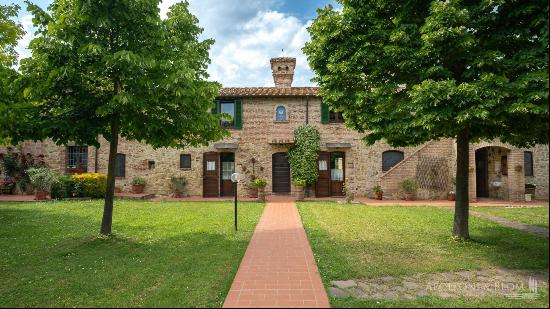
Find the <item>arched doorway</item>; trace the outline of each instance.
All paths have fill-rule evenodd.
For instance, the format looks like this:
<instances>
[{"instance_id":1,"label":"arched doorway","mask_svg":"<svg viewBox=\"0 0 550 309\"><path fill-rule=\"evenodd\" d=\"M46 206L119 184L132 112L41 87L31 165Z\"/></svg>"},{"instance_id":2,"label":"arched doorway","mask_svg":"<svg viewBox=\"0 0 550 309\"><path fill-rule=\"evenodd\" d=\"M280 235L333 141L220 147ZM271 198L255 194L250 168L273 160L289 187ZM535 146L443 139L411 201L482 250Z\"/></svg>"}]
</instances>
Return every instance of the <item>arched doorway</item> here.
<instances>
[{"instance_id":1,"label":"arched doorway","mask_svg":"<svg viewBox=\"0 0 550 309\"><path fill-rule=\"evenodd\" d=\"M489 146L480 148L475 151L476 188L476 196L483 198L501 199L508 200L509 196L508 183L509 168L508 159L511 150L506 148L497 146Z\"/></svg>"},{"instance_id":2,"label":"arched doorway","mask_svg":"<svg viewBox=\"0 0 550 309\"><path fill-rule=\"evenodd\" d=\"M288 160L288 154L285 152L280 152L272 154L272 192L281 194L290 193L291 189L290 182L290 166Z\"/></svg>"}]
</instances>

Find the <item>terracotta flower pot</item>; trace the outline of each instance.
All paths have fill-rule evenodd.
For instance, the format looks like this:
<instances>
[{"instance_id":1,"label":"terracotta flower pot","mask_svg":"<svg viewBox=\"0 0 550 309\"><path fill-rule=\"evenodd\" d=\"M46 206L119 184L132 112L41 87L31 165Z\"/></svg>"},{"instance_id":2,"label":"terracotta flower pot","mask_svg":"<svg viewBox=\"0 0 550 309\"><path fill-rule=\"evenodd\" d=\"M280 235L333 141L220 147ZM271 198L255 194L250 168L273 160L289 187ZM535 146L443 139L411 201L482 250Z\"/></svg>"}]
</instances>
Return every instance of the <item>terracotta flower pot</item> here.
<instances>
[{"instance_id":1,"label":"terracotta flower pot","mask_svg":"<svg viewBox=\"0 0 550 309\"><path fill-rule=\"evenodd\" d=\"M247 193L248 197L253 198L257 198L258 196L258 189L256 188L247 188Z\"/></svg>"},{"instance_id":2,"label":"terracotta flower pot","mask_svg":"<svg viewBox=\"0 0 550 309\"><path fill-rule=\"evenodd\" d=\"M415 199L415 194L411 193L405 193L405 200L410 201L416 200Z\"/></svg>"},{"instance_id":3,"label":"terracotta flower pot","mask_svg":"<svg viewBox=\"0 0 550 309\"><path fill-rule=\"evenodd\" d=\"M383 197L382 193L378 192L376 193L375 194L375 199L378 200L382 200L383 198Z\"/></svg>"},{"instance_id":4,"label":"terracotta flower pot","mask_svg":"<svg viewBox=\"0 0 550 309\"><path fill-rule=\"evenodd\" d=\"M46 200L48 195L48 192L46 191L35 191L35 199L38 200Z\"/></svg>"},{"instance_id":5,"label":"terracotta flower pot","mask_svg":"<svg viewBox=\"0 0 550 309\"><path fill-rule=\"evenodd\" d=\"M449 193L447 197L448 197L448 201L455 201L456 197L457 196L453 193Z\"/></svg>"},{"instance_id":6,"label":"terracotta flower pot","mask_svg":"<svg viewBox=\"0 0 550 309\"><path fill-rule=\"evenodd\" d=\"M132 192L138 194L140 194L144 192L144 189L145 185L132 185Z\"/></svg>"}]
</instances>

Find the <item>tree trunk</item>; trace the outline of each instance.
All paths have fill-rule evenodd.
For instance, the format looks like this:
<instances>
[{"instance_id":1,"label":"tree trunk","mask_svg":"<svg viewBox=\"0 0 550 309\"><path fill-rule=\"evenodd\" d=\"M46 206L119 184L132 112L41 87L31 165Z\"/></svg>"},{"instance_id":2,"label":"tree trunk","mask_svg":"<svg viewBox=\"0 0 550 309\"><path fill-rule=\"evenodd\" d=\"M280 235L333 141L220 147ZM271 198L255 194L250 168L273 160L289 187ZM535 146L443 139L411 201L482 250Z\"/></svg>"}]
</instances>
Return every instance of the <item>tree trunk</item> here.
<instances>
[{"instance_id":1,"label":"tree trunk","mask_svg":"<svg viewBox=\"0 0 550 309\"><path fill-rule=\"evenodd\" d=\"M469 133L468 129L464 129L457 134L457 157L456 180L456 194L454 219L453 236L459 237L463 239L469 239L469 230L468 226L469 210Z\"/></svg>"},{"instance_id":2,"label":"tree trunk","mask_svg":"<svg viewBox=\"0 0 550 309\"><path fill-rule=\"evenodd\" d=\"M117 149L118 144L119 126L119 121L116 115L111 124L111 138L109 152L108 170L107 181L107 189L105 197L104 210L101 227L100 234L105 235L110 235L112 228L113 203L115 184L115 169Z\"/></svg>"}]
</instances>

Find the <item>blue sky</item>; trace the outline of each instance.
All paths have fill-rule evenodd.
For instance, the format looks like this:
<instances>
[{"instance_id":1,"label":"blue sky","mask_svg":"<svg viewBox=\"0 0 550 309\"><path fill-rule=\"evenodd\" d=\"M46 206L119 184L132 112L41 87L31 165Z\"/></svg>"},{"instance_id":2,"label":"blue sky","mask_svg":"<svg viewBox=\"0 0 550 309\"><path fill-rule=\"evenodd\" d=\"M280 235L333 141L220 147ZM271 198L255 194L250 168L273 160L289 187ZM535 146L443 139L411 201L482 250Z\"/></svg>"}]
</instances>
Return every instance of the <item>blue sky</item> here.
<instances>
[{"instance_id":1,"label":"blue sky","mask_svg":"<svg viewBox=\"0 0 550 309\"><path fill-rule=\"evenodd\" d=\"M189 0L191 12L198 17L200 25L205 29L203 38L213 38L217 41L211 49L210 57L212 61L209 70L211 79L219 81L226 87L235 86L274 86L269 65L269 58L281 55L281 49L285 49L284 55L298 58L293 86L307 86L312 85L310 80L313 75L301 50L302 46L310 39L306 28L316 16L316 9L329 4L335 5L335 0ZM33 36L32 23L32 18L25 9L25 3L21 0L0 0L1 4L18 3L23 8L19 15L19 19L27 31L27 34L17 47L21 57L29 57L29 52L26 48ZM170 6L181 0L164 0L160 5L161 15L165 16ZM53 1L50 0L34 0L33 2L45 8Z\"/></svg>"}]
</instances>

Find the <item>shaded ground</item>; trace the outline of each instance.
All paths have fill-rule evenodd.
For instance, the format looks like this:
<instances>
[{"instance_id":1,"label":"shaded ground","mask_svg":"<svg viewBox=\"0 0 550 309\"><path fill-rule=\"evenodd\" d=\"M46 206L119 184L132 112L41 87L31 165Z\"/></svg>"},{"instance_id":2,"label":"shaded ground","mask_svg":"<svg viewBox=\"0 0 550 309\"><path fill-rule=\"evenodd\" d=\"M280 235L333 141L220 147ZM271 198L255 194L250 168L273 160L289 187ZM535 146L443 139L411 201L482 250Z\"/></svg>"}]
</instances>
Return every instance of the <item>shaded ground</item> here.
<instances>
[{"instance_id":1,"label":"shaded ground","mask_svg":"<svg viewBox=\"0 0 550 309\"><path fill-rule=\"evenodd\" d=\"M204 203L168 203L117 200L114 207L113 238L97 238L104 202L98 201L0 203L0 272L2 279L0 283L0 307L221 307L263 208L263 203L241 203L239 210L239 232L235 233L233 226L233 203L216 202Z\"/></svg>"}]
</instances>

